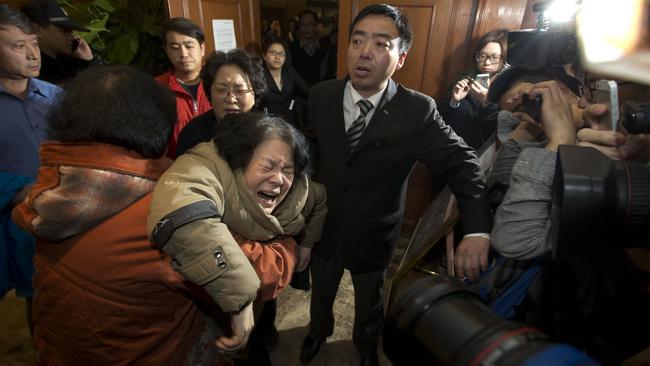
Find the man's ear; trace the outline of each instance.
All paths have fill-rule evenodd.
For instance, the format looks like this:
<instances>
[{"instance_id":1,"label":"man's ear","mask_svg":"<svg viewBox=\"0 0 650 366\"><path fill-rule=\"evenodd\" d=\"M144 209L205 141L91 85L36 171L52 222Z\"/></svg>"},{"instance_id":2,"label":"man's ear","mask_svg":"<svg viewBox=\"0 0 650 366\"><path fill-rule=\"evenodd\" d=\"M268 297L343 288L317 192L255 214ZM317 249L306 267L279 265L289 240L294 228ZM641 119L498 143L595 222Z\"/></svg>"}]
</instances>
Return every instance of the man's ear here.
<instances>
[{"instance_id":1,"label":"man's ear","mask_svg":"<svg viewBox=\"0 0 650 366\"><path fill-rule=\"evenodd\" d=\"M204 42L200 44L201 52L201 56L204 57L205 55L205 42Z\"/></svg>"},{"instance_id":2,"label":"man's ear","mask_svg":"<svg viewBox=\"0 0 650 366\"><path fill-rule=\"evenodd\" d=\"M407 56L407 52L405 51L406 52L401 52L399 55L396 67L396 71L397 70L401 69L405 62Z\"/></svg>"}]
</instances>

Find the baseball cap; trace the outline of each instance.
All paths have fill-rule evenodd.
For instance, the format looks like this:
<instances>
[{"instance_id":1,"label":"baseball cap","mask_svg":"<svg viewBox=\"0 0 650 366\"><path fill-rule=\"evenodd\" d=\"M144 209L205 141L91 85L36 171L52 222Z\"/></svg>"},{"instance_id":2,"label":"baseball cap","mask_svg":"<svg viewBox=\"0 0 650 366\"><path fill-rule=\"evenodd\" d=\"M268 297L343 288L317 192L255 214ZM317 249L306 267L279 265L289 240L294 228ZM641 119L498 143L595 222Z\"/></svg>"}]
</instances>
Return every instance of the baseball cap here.
<instances>
[{"instance_id":1,"label":"baseball cap","mask_svg":"<svg viewBox=\"0 0 650 366\"><path fill-rule=\"evenodd\" d=\"M39 24L50 24L61 27L65 29L74 30L84 32L88 32L89 30L75 22L70 18L63 8L60 7L56 0L33 0L25 4L20 10L33 22Z\"/></svg>"}]
</instances>

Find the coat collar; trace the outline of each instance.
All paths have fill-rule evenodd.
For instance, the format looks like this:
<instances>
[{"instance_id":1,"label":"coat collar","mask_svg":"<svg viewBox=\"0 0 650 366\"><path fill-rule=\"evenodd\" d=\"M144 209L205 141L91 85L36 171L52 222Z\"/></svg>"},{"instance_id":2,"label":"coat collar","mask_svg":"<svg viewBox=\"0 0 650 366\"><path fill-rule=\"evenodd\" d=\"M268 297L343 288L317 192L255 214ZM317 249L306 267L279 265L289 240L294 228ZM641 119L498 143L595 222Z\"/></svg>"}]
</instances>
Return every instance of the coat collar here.
<instances>
[{"instance_id":1,"label":"coat collar","mask_svg":"<svg viewBox=\"0 0 650 366\"><path fill-rule=\"evenodd\" d=\"M392 79L388 79L388 84L380 101L376 110L361 137L353 155L362 150L365 145L366 145L390 123L397 117L397 114L392 107L395 103L394 99L398 91L397 84ZM344 130L344 138L347 142L347 137ZM342 100L343 96L342 94L340 100ZM342 102L341 105L342 110Z\"/></svg>"},{"instance_id":2,"label":"coat collar","mask_svg":"<svg viewBox=\"0 0 650 366\"><path fill-rule=\"evenodd\" d=\"M277 206L272 215L268 215L255 200L254 196L246 187L242 170L231 170L226 161L222 159L213 143L207 142L198 145L188 153L197 155L209 161L223 189L223 199L224 211L222 219L229 229L249 239L263 241L272 239L279 235L294 235L298 233L304 228L305 222L302 212L305 205L309 189L307 179L296 179L284 200Z\"/></svg>"}]
</instances>

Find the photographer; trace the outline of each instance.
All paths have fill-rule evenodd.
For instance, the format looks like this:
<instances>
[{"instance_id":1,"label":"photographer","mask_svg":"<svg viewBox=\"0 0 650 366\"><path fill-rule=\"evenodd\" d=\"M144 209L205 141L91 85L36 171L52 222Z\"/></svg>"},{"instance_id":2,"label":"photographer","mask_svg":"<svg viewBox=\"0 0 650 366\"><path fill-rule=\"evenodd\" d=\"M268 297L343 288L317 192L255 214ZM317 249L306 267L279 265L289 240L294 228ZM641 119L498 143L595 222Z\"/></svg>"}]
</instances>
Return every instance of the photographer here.
<instances>
[{"instance_id":1,"label":"photographer","mask_svg":"<svg viewBox=\"0 0 650 366\"><path fill-rule=\"evenodd\" d=\"M560 144L576 144L576 127L571 106L561 91L560 84L556 81L545 81L533 85L526 91L529 96L541 96L543 101L541 112L542 125L523 112L517 112L512 116L518 116L523 119L511 135L522 138L527 135L537 139L530 141L524 141L511 139L505 142L500 152L495 171L508 171L510 166L504 169L503 165L508 165L514 160L515 162L511 169L509 187L503 200L496 212L495 223L493 230L493 247L507 258L528 259L548 254L551 248L549 236L551 196L557 149ZM538 139L543 130L546 141ZM504 118L502 111L499 118Z\"/></svg>"},{"instance_id":2,"label":"photographer","mask_svg":"<svg viewBox=\"0 0 650 366\"><path fill-rule=\"evenodd\" d=\"M647 136L626 136L620 132L604 131L596 120L608 109L602 104L592 104L581 110L574 109L571 102L575 96L563 92L562 84L556 81L538 83L523 92L533 99L540 95L542 100L539 122L524 113L515 113L525 120L510 134L517 137L534 136L534 141L507 140L502 148L497 165L514 161L506 194L496 213L492 239L493 247L506 257L521 259L550 256L553 243L552 233L556 224L552 214L553 186L556 169L557 153L559 145L574 145L593 146L613 157L632 157L647 147ZM650 344L648 337L648 295L639 271L618 243L602 246L586 243L592 259L580 263L552 261L545 271L544 301L539 305L544 313L543 330L556 339L573 344L607 364L618 363ZM504 158L504 151L514 155ZM516 155L514 146L522 148Z\"/></svg>"}]
</instances>

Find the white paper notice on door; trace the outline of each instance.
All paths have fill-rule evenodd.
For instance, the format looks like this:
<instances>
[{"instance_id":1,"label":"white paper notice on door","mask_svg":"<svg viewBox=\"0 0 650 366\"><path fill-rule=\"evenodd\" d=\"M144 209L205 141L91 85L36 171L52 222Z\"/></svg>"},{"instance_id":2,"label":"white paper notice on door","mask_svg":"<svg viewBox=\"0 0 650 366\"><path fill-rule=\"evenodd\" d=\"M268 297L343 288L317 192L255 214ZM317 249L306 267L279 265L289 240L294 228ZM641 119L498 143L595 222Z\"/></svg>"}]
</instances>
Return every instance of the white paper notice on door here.
<instances>
[{"instance_id":1,"label":"white paper notice on door","mask_svg":"<svg viewBox=\"0 0 650 366\"><path fill-rule=\"evenodd\" d=\"M226 52L237 47L236 42L234 27L234 23L232 19L213 19L212 21L214 41L215 43L215 50L222 51Z\"/></svg>"}]
</instances>

